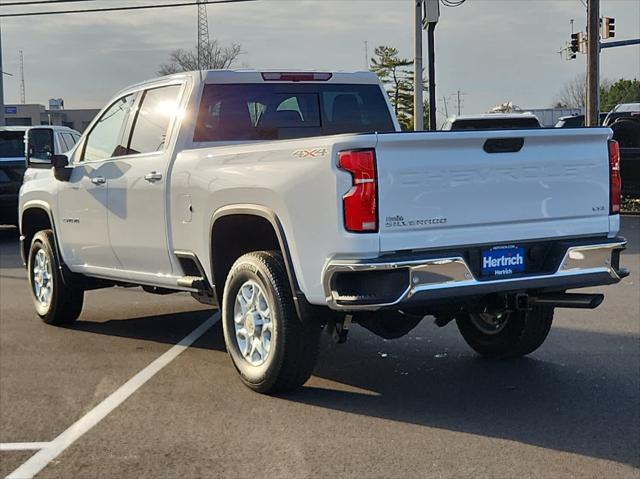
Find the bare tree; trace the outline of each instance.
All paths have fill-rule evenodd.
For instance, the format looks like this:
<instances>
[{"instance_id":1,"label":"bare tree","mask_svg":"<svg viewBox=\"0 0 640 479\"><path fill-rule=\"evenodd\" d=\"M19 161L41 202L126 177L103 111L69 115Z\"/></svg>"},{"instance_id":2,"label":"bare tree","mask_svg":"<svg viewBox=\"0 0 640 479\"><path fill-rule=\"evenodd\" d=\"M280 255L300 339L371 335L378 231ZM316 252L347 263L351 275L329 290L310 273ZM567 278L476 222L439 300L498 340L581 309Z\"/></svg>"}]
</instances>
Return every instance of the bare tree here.
<instances>
[{"instance_id":1,"label":"bare tree","mask_svg":"<svg viewBox=\"0 0 640 479\"><path fill-rule=\"evenodd\" d=\"M580 74L565 84L554 102L554 106L573 108L582 108L586 106L586 75ZM605 78L600 81L600 91L606 91L610 88L611 82Z\"/></svg>"},{"instance_id":2,"label":"bare tree","mask_svg":"<svg viewBox=\"0 0 640 479\"><path fill-rule=\"evenodd\" d=\"M188 71L218 69L227 69L231 67L242 53L241 45L234 43L226 47L221 46L217 40L213 40L209 42L207 51L204 56L206 63L199 68L197 47L191 50L177 49L171 52L167 63L160 65L158 72L161 75L166 75Z\"/></svg>"},{"instance_id":3,"label":"bare tree","mask_svg":"<svg viewBox=\"0 0 640 479\"><path fill-rule=\"evenodd\" d=\"M566 83L558 95L556 102L556 104L571 108L580 108L586 105L586 75L579 75Z\"/></svg>"}]
</instances>

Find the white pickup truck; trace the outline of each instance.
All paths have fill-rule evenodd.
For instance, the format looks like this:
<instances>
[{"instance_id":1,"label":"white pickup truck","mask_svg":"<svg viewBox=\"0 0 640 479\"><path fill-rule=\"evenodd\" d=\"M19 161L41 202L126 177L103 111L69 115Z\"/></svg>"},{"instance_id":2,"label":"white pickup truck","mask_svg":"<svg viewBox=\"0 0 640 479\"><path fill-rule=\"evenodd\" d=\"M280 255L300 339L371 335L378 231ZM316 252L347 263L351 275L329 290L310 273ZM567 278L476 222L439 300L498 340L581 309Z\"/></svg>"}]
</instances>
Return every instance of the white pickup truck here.
<instances>
[{"instance_id":1,"label":"white pickup truck","mask_svg":"<svg viewBox=\"0 0 640 479\"><path fill-rule=\"evenodd\" d=\"M607 128L401 133L377 76L367 73L212 71L180 74L139 84L120 92L96 118L69 155L37 159L31 149L20 197L21 244L37 314L49 324L68 324L79 318L86 289L139 285L150 293L191 292L197 300L220 307L227 350L244 383L256 391L271 392L299 387L312 374L322 328L343 342L352 321L388 339L406 334L428 314L442 327L454 319L468 345L485 357L509 358L528 354L540 346L548 335L555 307L596 308L603 295L566 293L571 289L616 283L629 273L618 264L625 240L619 237L620 186L618 148Z\"/></svg>"}]
</instances>

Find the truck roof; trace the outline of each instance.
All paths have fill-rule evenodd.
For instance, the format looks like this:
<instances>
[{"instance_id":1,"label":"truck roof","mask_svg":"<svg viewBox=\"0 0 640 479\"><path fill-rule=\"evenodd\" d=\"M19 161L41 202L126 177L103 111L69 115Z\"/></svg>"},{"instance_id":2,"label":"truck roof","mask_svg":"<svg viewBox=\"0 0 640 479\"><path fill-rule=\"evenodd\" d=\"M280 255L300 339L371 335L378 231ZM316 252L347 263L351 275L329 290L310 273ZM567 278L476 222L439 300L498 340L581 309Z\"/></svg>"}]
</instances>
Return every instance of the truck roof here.
<instances>
[{"instance_id":1,"label":"truck roof","mask_svg":"<svg viewBox=\"0 0 640 479\"><path fill-rule=\"evenodd\" d=\"M375 73L367 71L355 71L351 72L337 71L282 69L255 70L251 69L237 69L235 70L211 70L184 72L148 80L132 85L121 91L123 92L153 84L162 81L191 77L195 80L207 83L270 83L274 82L291 83L323 83L346 84L379 84L379 79ZM278 74L282 74L282 79L277 79ZM269 80L264 77L271 77Z\"/></svg>"},{"instance_id":2,"label":"truck roof","mask_svg":"<svg viewBox=\"0 0 640 479\"><path fill-rule=\"evenodd\" d=\"M55 131L72 132L80 133L75 130L71 128L65 126L55 125L34 125L32 126L6 126L0 127L0 131L20 131L25 132L31 129L36 128L48 128Z\"/></svg>"}]
</instances>

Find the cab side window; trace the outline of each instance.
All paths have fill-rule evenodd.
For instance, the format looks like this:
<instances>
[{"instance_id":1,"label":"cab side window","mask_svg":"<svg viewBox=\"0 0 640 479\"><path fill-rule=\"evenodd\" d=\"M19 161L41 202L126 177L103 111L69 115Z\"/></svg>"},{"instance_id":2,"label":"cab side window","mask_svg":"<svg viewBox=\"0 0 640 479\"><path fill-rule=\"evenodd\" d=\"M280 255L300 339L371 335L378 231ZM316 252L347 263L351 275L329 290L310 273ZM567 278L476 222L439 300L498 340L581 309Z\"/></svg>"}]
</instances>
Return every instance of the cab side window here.
<instances>
[{"instance_id":1,"label":"cab side window","mask_svg":"<svg viewBox=\"0 0 640 479\"><path fill-rule=\"evenodd\" d=\"M76 142L73 136L69 133L60 133L59 136L61 147L63 148L63 152L67 152L71 150L74 146Z\"/></svg>"},{"instance_id":2,"label":"cab side window","mask_svg":"<svg viewBox=\"0 0 640 479\"><path fill-rule=\"evenodd\" d=\"M126 133L127 125L127 121L135 101L135 94L131 94L116 101L111 107L107 109L95 125L89 134L86 141L82 161L95 161L104 160L113 157L122 156L127 154L127 137Z\"/></svg>"},{"instance_id":3,"label":"cab side window","mask_svg":"<svg viewBox=\"0 0 640 479\"><path fill-rule=\"evenodd\" d=\"M65 141L70 150L71 149L73 148L77 142L77 137L74 135L70 133L63 133L63 138Z\"/></svg>"},{"instance_id":4,"label":"cab side window","mask_svg":"<svg viewBox=\"0 0 640 479\"><path fill-rule=\"evenodd\" d=\"M145 91L135 119L128 154L140 154L157 152L165 150L169 126L179 110L179 96L182 85L173 85L164 87L156 88Z\"/></svg>"}]
</instances>

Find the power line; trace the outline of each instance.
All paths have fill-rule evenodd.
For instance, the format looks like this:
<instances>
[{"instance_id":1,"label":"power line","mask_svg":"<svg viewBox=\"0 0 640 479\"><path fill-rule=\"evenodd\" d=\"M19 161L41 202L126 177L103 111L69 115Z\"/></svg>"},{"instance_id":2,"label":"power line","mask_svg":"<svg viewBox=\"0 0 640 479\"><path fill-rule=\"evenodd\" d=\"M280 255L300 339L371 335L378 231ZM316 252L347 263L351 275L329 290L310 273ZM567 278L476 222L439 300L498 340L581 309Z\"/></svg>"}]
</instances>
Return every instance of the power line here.
<instances>
[{"instance_id":1,"label":"power line","mask_svg":"<svg viewBox=\"0 0 640 479\"><path fill-rule=\"evenodd\" d=\"M157 5L146 5L122 7L114 7L87 9L69 10L44 11L20 13L0 14L0 18L17 17L24 17L48 15L84 13L109 12L118 11L168 8L192 6L198 5L198 3L207 4L217 4L240 3L255 1L257 0L201 0L201 2L193 0L192 1Z\"/></svg>"},{"instance_id":2,"label":"power line","mask_svg":"<svg viewBox=\"0 0 640 479\"><path fill-rule=\"evenodd\" d=\"M67 3L87 2L92 1L98 1L96 0L25 0L23 1L19 1L5 2L0 5L0 7L17 6L42 5L50 4Z\"/></svg>"},{"instance_id":3,"label":"power line","mask_svg":"<svg viewBox=\"0 0 640 479\"><path fill-rule=\"evenodd\" d=\"M78 3L83 2L104 1L106 2L108 0L23 0L19 1L3 2L0 7L7 7L11 6L16 7L36 5L52 5L64 3ZM165 0L163 1L169 1Z\"/></svg>"}]
</instances>

